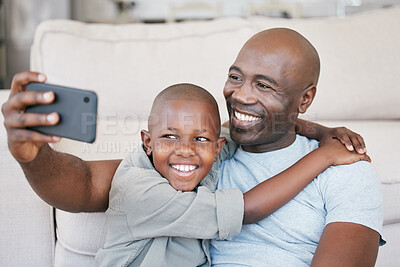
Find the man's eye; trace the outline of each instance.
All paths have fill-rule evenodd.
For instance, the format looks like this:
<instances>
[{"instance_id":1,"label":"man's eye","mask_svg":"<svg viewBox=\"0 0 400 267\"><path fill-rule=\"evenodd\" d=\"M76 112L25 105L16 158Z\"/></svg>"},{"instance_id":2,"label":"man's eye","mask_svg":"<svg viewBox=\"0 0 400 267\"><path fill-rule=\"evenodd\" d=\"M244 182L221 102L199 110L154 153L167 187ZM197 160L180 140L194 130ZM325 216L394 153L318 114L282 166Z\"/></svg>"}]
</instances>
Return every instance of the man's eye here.
<instances>
[{"instance_id":1,"label":"man's eye","mask_svg":"<svg viewBox=\"0 0 400 267\"><path fill-rule=\"evenodd\" d=\"M166 134L161 137L163 138L172 139L176 139L179 138L175 135L170 134Z\"/></svg>"},{"instance_id":2,"label":"man's eye","mask_svg":"<svg viewBox=\"0 0 400 267\"><path fill-rule=\"evenodd\" d=\"M272 88L272 90L274 89L270 86L266 84L262 83L258 83L256 84L257 88L259 88L261 90L271 90Z\"/></svg>"},{"instance_id":3,"label":"man's eye","mask_svg":"<svg viewBox=\"0 0 400 267\"><path fill-rule=\"evenodd\" d=\"M204 142L209 141L209 139L204 137L197 137L196 136L195 141Z\"/></svg>"},{"instance_id":4,"label":"man's eye","mask_svg":"<svg viewBox=\"0 0 400 267\"><path fill-rule=\"evenodd\" d=\"M232 74L231 74L228 76L230 80L238 82L239 81L240 82L242 80L240 76Z\"/></svg>"}]
</instances>

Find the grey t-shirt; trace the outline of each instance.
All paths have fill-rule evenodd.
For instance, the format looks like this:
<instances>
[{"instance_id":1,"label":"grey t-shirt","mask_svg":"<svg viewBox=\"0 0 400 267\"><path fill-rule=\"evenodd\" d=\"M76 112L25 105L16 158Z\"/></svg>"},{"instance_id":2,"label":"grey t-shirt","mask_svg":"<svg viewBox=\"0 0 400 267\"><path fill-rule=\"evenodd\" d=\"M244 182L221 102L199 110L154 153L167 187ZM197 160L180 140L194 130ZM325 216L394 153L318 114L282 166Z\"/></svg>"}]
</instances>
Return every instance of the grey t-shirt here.
<instances>
[{"instance_id":1,"label":"grey t-shirt","mask_svg":"<svg viewBox=\"0 0 400 267\"><path fill-rule=\"evenodd\" d=\"M361 161L354 164L330 167L318 176L292 200L276 212L257 223L243 226L241 233L225 240L213 240L210 249L212 264L218 266L268 266L309 266L325 226L333 222L350 222L367 226L382 235L382 199L380 183L377 175L371 164L365 161ZM294 143L286 148L270 152L255 154L238 149L233 157L223 162L220 168L219 181L217 189L239 188L243 193L265 180L288 168L302 157L318 147L318 142L298 135Z\"/></svg>"},{"instance_id":2,"label":"grey t-shirt","mask_svg":"<svg viewBox=\"0 0 400 267\"><path fill-rule=\"evenodd\" d=\"M98 252L96 256L96 263L100 266L140 266L144 267L169 266L210 266L209 247L209 239L218 237L222 239L233 236L241 231L244 205L242 193L237 189L215 191L218 167L223 159L231 156L236 148L235 144L227 144L221 154L220 160L213 166L211 171L202 181L197 191L185 192L175 190L154 168L144 151L133 153L122 161L113 179L110 192L109 207L106 212L107 218L107 235L105 244Z\"/></svg>"}]
</instances>

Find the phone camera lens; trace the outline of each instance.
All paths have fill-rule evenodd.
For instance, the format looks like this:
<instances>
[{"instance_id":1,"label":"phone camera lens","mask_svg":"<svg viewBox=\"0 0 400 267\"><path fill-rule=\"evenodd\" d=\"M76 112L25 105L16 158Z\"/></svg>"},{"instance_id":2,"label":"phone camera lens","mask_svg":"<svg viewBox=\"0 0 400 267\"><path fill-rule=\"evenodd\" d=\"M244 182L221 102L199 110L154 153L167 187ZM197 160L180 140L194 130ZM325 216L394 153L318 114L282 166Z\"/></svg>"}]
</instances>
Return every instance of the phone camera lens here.
<instances>
[{"instance_id":1,"label":"phone camera lens","mask_svg":"<svg viewBox=\"0 0 400 267\"><path fill-rule=\"evenodd\" d=\"M90 97L84 97L84 99L83 99L85 103L88 103L90 99L88 98Z\"/></svg>"}]
</instances>

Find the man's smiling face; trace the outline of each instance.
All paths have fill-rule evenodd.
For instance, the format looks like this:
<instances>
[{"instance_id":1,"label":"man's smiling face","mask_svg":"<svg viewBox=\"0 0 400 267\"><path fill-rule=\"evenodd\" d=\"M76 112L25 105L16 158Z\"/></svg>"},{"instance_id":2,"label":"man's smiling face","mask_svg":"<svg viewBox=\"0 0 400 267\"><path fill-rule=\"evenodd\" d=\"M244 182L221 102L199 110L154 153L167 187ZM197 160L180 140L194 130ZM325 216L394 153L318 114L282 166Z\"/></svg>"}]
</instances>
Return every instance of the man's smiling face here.
<instances>
[{"instance_id":1,"label":"man's smiling face","mask_svg":"<svg viewBox=\"0 0 400 267\"><path fill-rule=\"evenodd\" d=\"M230 118L230 130L232 139L242 145L243 149L250 152L264 152L272 149L268 145L273 144L274 148L285 147L294 141L294 127L298 112L298 104L301 97L301 90L304 85L299 82L296 66L296 59L289 49L278 47L276 43L262 44L253 41L246 44L229 70L228 79L225 84L224 93Z\"/></svg>"}]
</instances>

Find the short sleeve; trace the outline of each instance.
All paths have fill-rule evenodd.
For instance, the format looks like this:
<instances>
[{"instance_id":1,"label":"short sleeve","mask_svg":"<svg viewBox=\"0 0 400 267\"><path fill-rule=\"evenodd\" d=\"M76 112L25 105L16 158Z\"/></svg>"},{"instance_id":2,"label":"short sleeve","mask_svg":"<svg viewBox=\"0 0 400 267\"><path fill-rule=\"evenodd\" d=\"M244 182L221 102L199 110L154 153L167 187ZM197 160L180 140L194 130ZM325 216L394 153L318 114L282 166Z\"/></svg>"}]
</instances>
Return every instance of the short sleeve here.
<instances>
[{"instance_id":1,"label":"short sleeve","mask_svg":"<svg viewBox=\"0 0 400 267\"><path fill-rule=\"evenodd\" d=\"M333 222L349 222L363 225L372 229L379 233L382 238L383 210L383 201L380 183L377 173L370 163L363 161L348 165L338 166L328 168L321 176L322 180L322 195L324 198L326 210L326 225ZM384 244L383 239L380 244Z\"/></svg>"}]
</instances>

